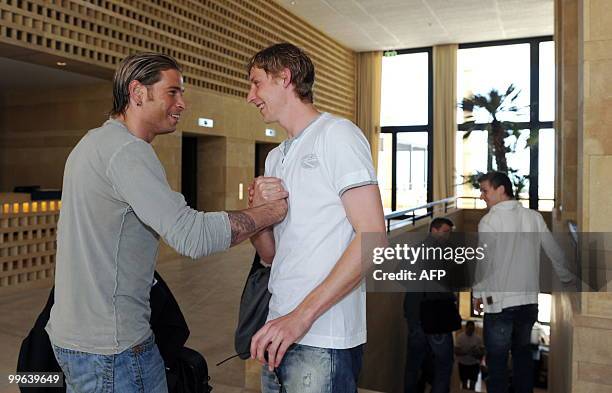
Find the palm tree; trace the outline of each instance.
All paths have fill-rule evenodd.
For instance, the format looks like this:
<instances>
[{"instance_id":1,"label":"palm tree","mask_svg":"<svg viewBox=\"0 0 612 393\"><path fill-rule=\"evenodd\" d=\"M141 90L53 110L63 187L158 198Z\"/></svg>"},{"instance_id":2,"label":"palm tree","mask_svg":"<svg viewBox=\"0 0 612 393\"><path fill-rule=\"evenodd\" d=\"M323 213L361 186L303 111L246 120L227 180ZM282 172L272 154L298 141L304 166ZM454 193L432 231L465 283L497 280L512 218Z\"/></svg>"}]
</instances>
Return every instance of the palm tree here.
<instances>
[{"instance_id":1,"label":"palm tree","mask_svg":"<svg viewBox=\"0 0 612 393\"><path fill-rule=\"evenodd\" d=\"M462 138L467 139L475 128L484 129L488 132L488 147L490 155L495 158L497 171L506 173L512 180L516 189L517 196L525 186L527 176L518 175L518 170L508 167L506 155L515 151L520 134L519 126L516 122L499 120L505 114L518 112L521 108L516 105L516 100L520 93L512 83L503 95L496 89L491 89L487 95L474 94L468 97L464 98L460 106L464 110L466 132ZM473 113L474 108L484 108L493 119L490 123L476 125ZM466 181L472 184L475 188L479 188L477 180L482 173L465 176ZM515 136L515 142L506 146L506 137ZM528 147L535 142L530 137L527 143ZM488 170L493 169L489 166Z\"/></svg>"},{"instance_id":2,"label":"palm tree","mask_svg":"<svg viewBox=\"0 0 612 393\"><path fill-rule=\"evenodd\" d=\"M501 172L508 173L508 168L506 154L513 151L512 146L505 146L505 139L510 136L514 135L518 138L520 134L518 126L515 122L498 120L501 114L512 112L516 112L520 109L515 102L520 92L512 83L503 95L496 89L491 89L488 96L477 94L463 99L461 106L465 115L465 119L464 124L467 128L464 139L468 138L476 126L473 110L476 107L484 108L492 118L491 122L485 125L485 129L488 133L488 145L497 165L497 170Z\"/></svg>"}]
</instances>

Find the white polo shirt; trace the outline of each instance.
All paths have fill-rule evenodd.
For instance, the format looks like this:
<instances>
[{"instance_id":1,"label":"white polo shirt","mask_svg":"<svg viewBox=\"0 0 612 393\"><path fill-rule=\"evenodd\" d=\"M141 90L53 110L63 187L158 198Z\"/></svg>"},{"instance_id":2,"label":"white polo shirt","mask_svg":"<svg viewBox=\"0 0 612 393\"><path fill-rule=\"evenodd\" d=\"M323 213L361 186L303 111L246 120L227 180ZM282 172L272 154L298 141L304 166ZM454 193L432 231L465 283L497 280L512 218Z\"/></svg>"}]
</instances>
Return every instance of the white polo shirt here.
<instances>
[{"instance_id":1,"label":"white polo shirt","mask_svg":"<svg viewBox=\"0 0 612 393\"><path fill-rule=\"evenodd\" d=\"M272 266L269 289L272 294L269 309L268 320L276 319L293 311L311 291L327 277L355 235L353 228L348 220L340 197L344 191L357 186L377 183L368 142L359 128L349 121L324 112L295 138L287 140L270 152L266 160L265 175L280 178L289 194L289 210L285 219L274 227L276 251ZM317 319L307 333L298 343L317 347L342 349L355 347L366 342L366 294L363 282Z\"/></svg>"}]
</instances>

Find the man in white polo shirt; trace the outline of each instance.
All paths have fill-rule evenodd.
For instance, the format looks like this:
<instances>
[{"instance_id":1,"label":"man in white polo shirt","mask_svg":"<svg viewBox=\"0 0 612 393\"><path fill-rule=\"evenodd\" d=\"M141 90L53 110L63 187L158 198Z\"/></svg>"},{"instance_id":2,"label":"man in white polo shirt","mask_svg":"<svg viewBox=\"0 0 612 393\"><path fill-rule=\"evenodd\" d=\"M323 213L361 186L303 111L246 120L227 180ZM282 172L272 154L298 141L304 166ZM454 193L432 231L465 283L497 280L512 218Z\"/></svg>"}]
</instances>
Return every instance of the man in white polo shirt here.
<instances>
[{"instance_id":1,"label":"man in white polo shirt","mask_svg":"<svg viewBox=\"0 0 612 393\"><path fill-rule=\"evenodd\" d=\"M276 44L257 53L248 64L251 87L247 100L258 108L265 122L278 122L287 131L289 138L271 151L266 160L265 177L257 179L253 186L261 191L279 177L289 194L289 213L284 221L260 232L251 239L263 261L273 264L268 290L272 293L267 324L252 338L251 355L262 362L262 392L293 392L312 391L355 392L366 337L365 292L361 276L361 239L364 232L384 233L385 229L380 195L368 143L362 132L351 121L317 111L313 104L314 65L302 50L290 44Z\"/></svg>"}]
</instances>

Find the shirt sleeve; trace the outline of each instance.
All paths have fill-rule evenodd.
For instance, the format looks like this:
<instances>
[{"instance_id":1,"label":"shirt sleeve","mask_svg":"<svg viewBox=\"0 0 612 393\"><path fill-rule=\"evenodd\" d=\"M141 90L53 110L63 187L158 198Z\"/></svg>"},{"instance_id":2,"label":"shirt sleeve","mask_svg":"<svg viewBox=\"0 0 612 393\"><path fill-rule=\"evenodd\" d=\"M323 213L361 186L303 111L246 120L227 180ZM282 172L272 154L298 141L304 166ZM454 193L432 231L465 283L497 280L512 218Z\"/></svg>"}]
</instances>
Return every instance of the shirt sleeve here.
<instances>
[{"instance_id":1,"label":"shirt sleeve","mask_svg":"<svg viewBox=\"0 0 612 393\"><path fill-rule=\"evenodd\" d=\"M569 263L565 254L549 230L541 215L537 214L538 225L540 233L542 248L551 261L554 269L562 283L567 283L572 282L575 276L573 275L569 269Z\"/></svg>"},{"instance_id":2,"label":"shirt sleeve","mask_svg":"<svg viewBox=\"0 0 612 393\"><path fill-rule=\"evenodd\" d=\"M339 119L329 126L323 135L322 158L333 187L336 192L340 196L349 189L365 185L373 184L377 184L376 174L373 166L369 143L359 128L349 121L344 119Z\"/></svg>"},{"instance_id":3,"label":"shirt sleeve","mask_svg":"<svg viewBox=\"0 0 612 393\"><path fill-rule=\"evenodd\" d=\"M472 289L474 298L484 298L490 289L490 278L494 271L491 259L495 255L496 233L493 227L489 223L487 219L488 216L484 216L479 223L478 228L478 246L485 250L485 257L483 260L476 262L474 284Z\"/></svg>"},{"instance_id":4,"label":"shirt sleeve","mask_svg":"<svg viewBox=\"0 0 612 393\"><path fill-rule=\"evenodd\" d=\"M124 145L110 158L107 175L119 197L131 206L138 218L157 233L172 247L181 254L195 259L229 248L231 239L231 230L228 216L226 212L205 213L189 208L182 194L172 191L167 181L164 170L152 147L145 142L133 141Z\"/></svg>"}]
</instances>

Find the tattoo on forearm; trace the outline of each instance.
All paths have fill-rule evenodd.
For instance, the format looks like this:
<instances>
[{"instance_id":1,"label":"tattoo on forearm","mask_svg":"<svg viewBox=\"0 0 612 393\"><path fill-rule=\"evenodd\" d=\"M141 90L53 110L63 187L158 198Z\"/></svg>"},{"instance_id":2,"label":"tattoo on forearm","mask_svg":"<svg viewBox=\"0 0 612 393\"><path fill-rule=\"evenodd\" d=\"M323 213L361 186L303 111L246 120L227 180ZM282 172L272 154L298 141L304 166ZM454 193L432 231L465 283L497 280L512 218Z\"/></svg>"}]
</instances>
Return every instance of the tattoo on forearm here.
<instances>
[{"instance_id":1,"label":"tattoo on forearm","mask_svg":"<svg viewBox=\"0 0 612 393\"><path fill-rule=\"evenodd\" d=\"M249 215L243 212L237 211L229 211L228 216L230 221L231 229L231 244L233 245L237 243L239 239L244 239L243 235L253 233L256 229L256 224L253 218Z\"/></svg>"}]
</instances>

